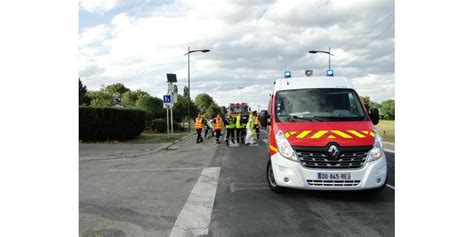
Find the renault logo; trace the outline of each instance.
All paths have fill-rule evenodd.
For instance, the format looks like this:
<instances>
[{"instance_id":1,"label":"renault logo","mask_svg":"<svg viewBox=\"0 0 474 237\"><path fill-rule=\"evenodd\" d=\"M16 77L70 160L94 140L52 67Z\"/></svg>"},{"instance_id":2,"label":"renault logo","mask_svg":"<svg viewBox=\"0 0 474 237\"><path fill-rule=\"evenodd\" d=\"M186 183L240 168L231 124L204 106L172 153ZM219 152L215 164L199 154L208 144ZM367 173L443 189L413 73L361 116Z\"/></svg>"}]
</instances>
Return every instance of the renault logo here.
<instances>
[{"instance_id":1,"label":"renault logo","mask_svg":"<svg viewBox=\"0 0 474 237\"><path fill-rule=\"evenodd\" d=\"M336 145L333 145L329 146L328 152L331 157L333 158L337 158L340 152Z\"/></svg>"}]
</instances>

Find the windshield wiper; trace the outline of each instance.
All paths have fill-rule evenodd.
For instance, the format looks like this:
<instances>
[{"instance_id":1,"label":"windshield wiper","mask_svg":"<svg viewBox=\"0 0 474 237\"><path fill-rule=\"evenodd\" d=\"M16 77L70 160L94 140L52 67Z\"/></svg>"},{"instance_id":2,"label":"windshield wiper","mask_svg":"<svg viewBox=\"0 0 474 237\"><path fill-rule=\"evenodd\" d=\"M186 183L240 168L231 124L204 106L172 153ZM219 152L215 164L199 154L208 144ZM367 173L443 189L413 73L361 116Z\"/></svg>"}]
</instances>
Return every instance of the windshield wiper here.
<instances>
[{"instance_id":1,"label":"windshield wiper","mask_svg":"<svg viewBox=\"0 0 474 237\"><path fill-rule=\"evenodd\" d=\"M312 117L304 117L292 116L292 118L305 120L306 121L324 121L319 119L318 118Z\"/></svg>"}]
</instances>

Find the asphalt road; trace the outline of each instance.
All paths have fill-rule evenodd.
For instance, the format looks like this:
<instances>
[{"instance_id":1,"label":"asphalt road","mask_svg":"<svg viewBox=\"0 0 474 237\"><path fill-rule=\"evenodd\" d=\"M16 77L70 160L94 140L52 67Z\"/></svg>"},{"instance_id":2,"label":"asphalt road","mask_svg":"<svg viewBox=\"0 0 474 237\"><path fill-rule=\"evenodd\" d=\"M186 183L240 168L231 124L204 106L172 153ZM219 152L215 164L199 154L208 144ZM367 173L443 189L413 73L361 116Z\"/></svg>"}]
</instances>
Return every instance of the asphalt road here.
<instances>
[{"instance_id":1,"label":"asphalt road","mask_svg":"<svg viewBox=\"0 0 474 237\"><path fill-rule=\"evenodd\" d=\"M80 160L80 191L79 204L80 236L180 236L184 233L208 236L394 236L394 198L395 194L394 153L386 152L389 165L388 187L380 193L372 194L361 192L341 192L290 190L283 194L272 193L266 184L265 173L267 158L266 153L265 134L263 133L258 146L234 146L216 145L213 140L206 140L204 144L195 144L193 137L158 153L132 159L98 160Z\"/></svg>"}]
</instances>

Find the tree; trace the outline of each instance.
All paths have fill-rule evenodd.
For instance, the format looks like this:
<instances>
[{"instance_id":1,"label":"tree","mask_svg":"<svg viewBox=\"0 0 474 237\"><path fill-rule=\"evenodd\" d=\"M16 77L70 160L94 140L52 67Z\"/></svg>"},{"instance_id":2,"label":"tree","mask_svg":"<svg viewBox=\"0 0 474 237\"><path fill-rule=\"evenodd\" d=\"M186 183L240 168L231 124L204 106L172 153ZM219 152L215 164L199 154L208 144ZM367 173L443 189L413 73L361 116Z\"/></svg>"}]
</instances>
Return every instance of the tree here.
<instances>
[{"instance_id":1,"label":"tree","mask_svg":"<svg viewBox=\"0 0 474 237\"><path fill-rule=\"evenodd\" d=\"M122 104L126 104L128 105L135 106L135 104L139 97L144 96L150 96L148 93L138 89L139 90L132 91L128 91L122 94L121 99Z\"/></svg>"},{"instance_id":2,"label":"tree","mask_svg":"<svg viewBox=\"0 0 474 237\"><path fill-rule=\"evenodd\" d=\"M224 106L220 106L219 111L220 114L223 115L221 114L226 114L227 112L227 108Z\"/></svg>"},{"instance_id":3,"label":"tree","mask_svg":"<svg viewBox=\"0 0 474 237\"><path fill-rule=\"evenodd\" d=\"M107 93L103 91L87 91L85 95L88 99L90 101L90 105L94 107L99 107L110 106L112 105L113 97L112 95Z\"/></svg>"},{"instance_id":4,"label":"tree","mask_svg":"<svg viewBox=\"0 0 474 237\"><path fill-rule=\"evenodd\" d=\"M206 118L210 119L216 117L216 114L220 113L219 112L219 106L217 104L213 103L213 104L210 105L212 106L207 107L204 113L203 113L205 117Z\"/></svg>"},{"instance_id":5,"label":"tree","mask_svg":"<svg viewBox=\"0 0 474 237\"><path fill-rule=\"evenodd\" d=\"M376 102L371 101L369 96L361 96L361 100L362 100L364 105L367 110L369 110L373 108L378 108L378 109L380 108L380 104Z\"/></svg>"},{"instance_id":6,"label":"tree","mask_svg":"<svg viewBox=\"0 0 474 237\"><path fill-rule=\"evenodd\" d=\"M135 106L136 104L136 107L145 111L147 115L147 119L151 119L159 117L163 117L165 113L163 107L163 101L160 99L155 97L149 96L140 96L137 100Z\"/></svg>"},{"instance_id":7,"label":"tree","mask_svg":"<svg viewBox=\"0 0 474 237\"><path fill-rule=\"evenodd\" d=\"M202 94L198 94L195 99L195 104L198 109L198 112L202 114L204 114L209 111L207 109L213 106L214 106L218 108L217 104L216 104L211 96L205 93L200 93Z\"/></svg>"},{"instance_id":8,"label":"tree","mask_svg":"<svg viewBox=\"0 0 474 237\"><path fill-rule=\"evenodd\" d=\"M178 94L177 101L173 106L173 119L178 122L181 122L186 121L187 116L187 112L188 98L182 95ZM193 102L194 101L191 101L190 108L190 113L193 118L197 113L197 109Z\"/></svg>"},{"instance_id":9,"label":"tree","mask_svg":"<svg viewBox=\"0 0 474 237\"><path fill-rule=\"evenodd\" d=\"M382 118L382 119L389 120L395 120L395 100L391 99L390 99L381 103L381 107L380 107Z\"/></svg>"},{"instance_id":10,"label":"tree","mask_svg":"<svg viewBox=\"0 0 474 237\"><path fill-rule=\"evenodd\" d=\"M187 98L189 93L189 88L186 86L184 86L183 91L183 96Z\"/></svg>"},{"instance_id":11,"label":"tree","mask_svg":"<svg viewBox=\"0 0 474 237\"><path fill-rule=\"evenodd\" d=\"M90 104L90 100L89 99L86 95L87 91L87 87L84 85L82 83L79 77L79 105L88 105Z\"/></svg>"},{"instance_id":12,"label":"tree","mask_svg":"<svg viewBox=\"0 0 474 237\"><path fill-rule=\"evenodd\" d=\"M116 98L120 99L122 95L123 94L128 91L130 91L130 89L126 87L121 83L115 83L102 88L103 91L111 95Z\"/></svg>"}]
</instances>

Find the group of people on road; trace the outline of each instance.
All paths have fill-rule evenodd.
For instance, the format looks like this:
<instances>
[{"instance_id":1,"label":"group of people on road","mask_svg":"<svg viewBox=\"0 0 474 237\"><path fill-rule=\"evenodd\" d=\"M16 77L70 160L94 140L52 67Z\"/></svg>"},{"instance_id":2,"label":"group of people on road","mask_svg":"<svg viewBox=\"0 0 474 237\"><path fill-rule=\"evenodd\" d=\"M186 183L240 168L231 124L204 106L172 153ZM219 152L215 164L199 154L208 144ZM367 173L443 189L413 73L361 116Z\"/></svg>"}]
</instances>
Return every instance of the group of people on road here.
<instances>
[{"instance_id":1,"label":"group of people on road","mask_svg":"<svg viewBox=\"0 0 474 237\"><path fill-rule=\"evenodd\" d=\"M206 119L200 114L196 117L194 126L197 134L196 143L202 143L203 139L201 134L203 129L206 129L204 134L205 138L212 137L216 137L216 143L220 145L221 132L225 126L226 132L225 141L227 146L231 141L233 144L238 143L249 145L256 144L259 137L259 120L256 110L248 114L243 113L226 115L224 119L218 113L214 119Z\"/></svg>"}]
</instances>

